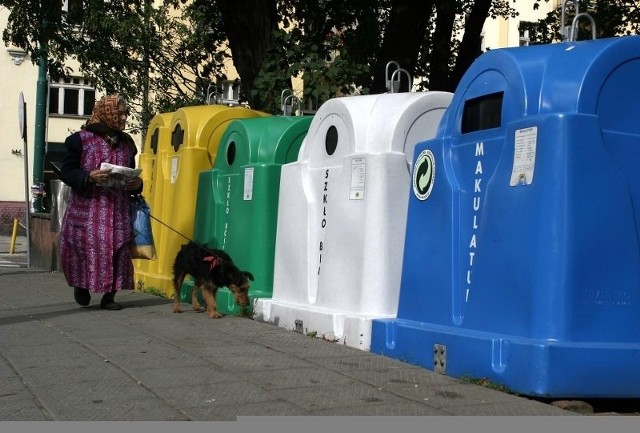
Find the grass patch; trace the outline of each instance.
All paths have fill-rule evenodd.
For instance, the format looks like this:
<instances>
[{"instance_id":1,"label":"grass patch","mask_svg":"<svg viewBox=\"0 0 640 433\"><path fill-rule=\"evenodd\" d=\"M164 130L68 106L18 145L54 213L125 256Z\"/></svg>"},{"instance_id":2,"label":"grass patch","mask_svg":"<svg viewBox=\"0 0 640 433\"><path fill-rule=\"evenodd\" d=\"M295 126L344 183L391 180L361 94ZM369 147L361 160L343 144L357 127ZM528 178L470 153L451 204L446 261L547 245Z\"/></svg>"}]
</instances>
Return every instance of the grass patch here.
<instances>
[{"instance_id":1,"label":"grass patch","mask_svg":"<svg viewBox=\"0 0 640 433\"><path fill-rule=\"evenodd\" d=\"M516 395L517 393L512 390L505 385L492 382L489 378L475 378L466 376L461 378L465 382L491 389L499 391L505 393L512 394Z\"/></svg>"},{"instance_id":2,"label":"grass patch","mask_svg":"<svg viewBox=\"0 0 640 433\"><path fill-rule=\"evenodd\" d=\"M238 310L235 315L239 317L253 319L254 313L253 308L250 304L246 306L238 306Z\"/></svg>"},{"instance_id":3,"label":"grass patch","mask_svg":"<svg viewBox=\"0 0 640 433\"><path fill-rule=\"evenodd\" d=\"M143 288L141 291L147 294L148 294L160 297L167 298L166 294L165 294L164 290L159 289L154 287L146 287L148 288Z\"/></svg>"},{"instance_id":4,"label":"grass patch","mask_svg":"<svg viewBox=\"0 0 640 433\"><path fill-rule=\"evenodd\" d=\"M319 336L317 331L310 331L307 329L305 329L305 335L309 337L319 339L323 341L335 343L339 341L338 337L333 339L328 338L324 333L323 335Z\"/></svg>"}]
</instances>

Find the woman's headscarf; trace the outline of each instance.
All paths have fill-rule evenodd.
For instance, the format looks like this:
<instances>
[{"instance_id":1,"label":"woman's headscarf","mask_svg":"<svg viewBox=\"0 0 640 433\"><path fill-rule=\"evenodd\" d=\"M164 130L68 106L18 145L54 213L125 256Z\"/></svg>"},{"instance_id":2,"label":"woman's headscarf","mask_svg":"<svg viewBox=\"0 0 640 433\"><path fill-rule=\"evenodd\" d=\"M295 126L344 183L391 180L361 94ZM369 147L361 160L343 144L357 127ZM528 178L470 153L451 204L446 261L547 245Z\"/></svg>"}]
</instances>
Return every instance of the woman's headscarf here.
<instances>
[{"instance_id":1,"label":"woman's headscarf","mask_svg":"<svg viewBox=\"0 0 640 433\"><path fill-rule=\"evenodd\" d=\"M124 103L124 99L117 94L105 96L95 103L90 119L87 121L87 125L100 123L114 131L121 131L120 126L120 121L119 106Z\"/></svg>"}]
</instances>

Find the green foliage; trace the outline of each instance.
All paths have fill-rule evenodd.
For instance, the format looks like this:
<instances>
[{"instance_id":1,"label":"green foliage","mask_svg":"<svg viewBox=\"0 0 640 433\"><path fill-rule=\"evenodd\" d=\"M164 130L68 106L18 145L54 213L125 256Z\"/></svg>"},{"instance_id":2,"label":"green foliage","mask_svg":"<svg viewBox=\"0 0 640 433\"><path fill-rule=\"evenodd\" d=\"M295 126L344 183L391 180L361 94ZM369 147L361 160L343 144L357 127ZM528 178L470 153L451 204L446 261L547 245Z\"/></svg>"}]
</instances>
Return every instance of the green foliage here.
<instances>
[{"instance_id":1,"label":"green foliage","mask_svg":"<svg viewBox=\"0 0 640 433\"><path fill-rule=\"evenodd\" d=\"M329 32L323 40L307 40L299 28L295 28L289 32L280 29L274 36L275 42L272 49L267 57L255 82L254 93L261 95L265 104L262 109L275 114L281 113L280 98L283 89L291 88L291 77L304 78L304 88L302 97L304 106L318 107L321 103L333 97L351 94L355 92L354 83L363 82L362 77L368 75L368 64L353 63L340 35Z\"/></svg>"},{"instance_id":2,"label":"green foliage","mask_svg":"<svg viewBox=\"0 0 640 433\"><path fill-rule=\"evenodd\" d=\"M502 384L495 383L490 380L486 378L476 378L468 376L465 376L460 379L469 383L498 391L509 394L518 394L506 386Z\"/></svg>"},{"instance_id":3,"label":"green foliage","mask_svg":"<svg viewBox=\"0 0 640 433\"><path fill-rule=\"evenodd\" d=\"M147 294L153 295L159 297L167 298L167 296L164 290L156 288L157 287L145 287L147 288L142 288L139 290Z\"/></svg>"},{"instance_id":4,"label":"green foliage","mask_svg":"<svg viewBox=\"0 0 640 433\"><path fill-rule=\"evenodd\" d=\"M594 0L586 1L579 1L578 13L586 12L593 18L596 25L596 38L603 38L624 35L639 34L640 26L640 4L634 1L630 2L626 0ZM562 7L560 6L550 13L543 19L533 23L525 22L521 24L521 30L529 30L531 44L543 44L561 41L560 25L562 13ZM578 32L574 39L578 40L591 39L592 35L591 24L587 19L578 19L577 24ZM574 2L568 1L565 6L565 26L571 26L576 13ZM534 4L534 10L540 2L549 0L537 0Z\"/></svg>"},{"instance_id":5,"label":"green foliage","mask_svg":"<svg viewBox=\"0 0 640 433\"><path fill-rule=\"evenodd\" d=\"M280 41L287 39L287 35L282 31L276 31L274 37L277 43L273 44L269 51L253 84L252 95L253 102L256 102L254 108L273 114L281 114L280 102L282 91L291 88L290 75L288 75L286 54L280 45Z\"/></svg>"},{"instance_id":6,"label":"green foliage","mask_svg":"<svg viewBox=\"0 0 640 433\"><path fill-rule=\"evenodd\" d=\"M118 92L128 99L133 109L132 119L143 129L156 112L176 109L182 106L206 103L208 83L226 78L222 72L225 54L217 49L226 38L219 28L220 16L204 16L202 9L177 1L154 2L149 0L85 0L86 7L80 11L62 12L62 0L44 2L39 0L0 0L0 5L10 9L9 22L3 34L3 42L24 49L35 63L43 51L48 57L48 73L54 79L69 75L82 75L91 80L98 90L109 93ZM71 70L64 62L69 58L77 60L80 66L78 70Z\"/></svg>"},{"instance_id":7,"label":"green foliage","mask_svg":"<svg viewBox=\"0 0 640 433\"><path fill-rule=\"evenodd\" d=\"M89 77L99 91L122 93L133 106L133 119L143 130L155 113L173 111L183 106L208 103L213 85L227 79L227 64L230 60L226 24L232 21L241 38L246 34L245 46L261 46L257 57L248 55L245 48L235 57L236 69L250 72L251 80L241 86L246 101L251 101L252 108L277 114L281 112L280 101L282 91L292 87L292 76L304 79L303 103L305 107L317 107L329 98L356 93L367 94L380 87L373 79L378 78L387 26L394 11L416 6L411 0L191 0L84 0L85 9L62 12L62 0L0 0L0 5L11 11L2 41L26 50L34 63L46 52L49 74L54 79L70 74ZM485 19L517 16L512 4L526 0L491 0L487 16L473 15L485 2L470 0L431 0L424 9L431 11L426 27L416 32L420 43L405 54L405 59L415 59L410 72L413 77L424 77L416 88L427 91L433 81L446 88L458 76L451 71L467 67L477 54L477 44L460 43L453 35L462 34L474 41ZM597 22L597 37L639 33L640 15L637 3L624 0L582 0L580 10L589 12ZM528 29L532 43L547 43L559 40L560 9L536 23L522 23L521 30ZM238 2L249 11L253 5L277 5L277 20L283 25L269 37L264 37L272 27L273 21L263 23L252 14L253 21L244 20L244 16L224 16L223 11L237 10ZM585 21L580 23L578 39L590 38L590 26ZM70 58L78 60L79 70L71 71L64 61ZM536 9L543 0L526 2ZM260 28L244 27L248 25L264 25Z\"/></svg>"},{"instance_id":8,"label":"green foliage","mask_svg":"<svg viewBox=\"0 0 640 433\"><path fill-rule=\"evenodd\" d=\"M238 317L253 319L254 314L253 307L250 305L246 306L239 306L236 315Z\"/></svg>"}]
</instances>

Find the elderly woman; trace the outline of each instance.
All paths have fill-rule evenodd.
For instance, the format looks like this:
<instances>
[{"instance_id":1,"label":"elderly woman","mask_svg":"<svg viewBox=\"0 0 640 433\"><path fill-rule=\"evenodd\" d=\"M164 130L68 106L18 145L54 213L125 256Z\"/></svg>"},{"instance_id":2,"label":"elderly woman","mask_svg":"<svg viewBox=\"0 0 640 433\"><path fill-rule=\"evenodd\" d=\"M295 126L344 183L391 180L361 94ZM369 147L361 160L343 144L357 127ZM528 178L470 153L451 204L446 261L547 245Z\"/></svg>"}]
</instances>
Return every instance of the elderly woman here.
<instances>
[{"instance_id":1,"label":"elderly woman","mask_svg":"<svg viewBox=\"0 0 640 433\"><path fill-rule=\"evenodd\" d=\"M113 299L117 291L133 289L133 266L129 248L132 237L129 196L142 191L142 178L134 177L119 188L106 188L110 170L100 170L102 162L134 168L137 149L131 137L124 132L127 116L126 102L118 95L107 95L95 104L91 117L81 130L70 135L65 142L67 151L60 174L61 180L72 188L60 233L60 253L62 269L68 284L73 287L75 301L82 306L90 305L91 293L102 294L100 307L109 310L118 310L123 307Z\"/></svg>"}]
</instances>

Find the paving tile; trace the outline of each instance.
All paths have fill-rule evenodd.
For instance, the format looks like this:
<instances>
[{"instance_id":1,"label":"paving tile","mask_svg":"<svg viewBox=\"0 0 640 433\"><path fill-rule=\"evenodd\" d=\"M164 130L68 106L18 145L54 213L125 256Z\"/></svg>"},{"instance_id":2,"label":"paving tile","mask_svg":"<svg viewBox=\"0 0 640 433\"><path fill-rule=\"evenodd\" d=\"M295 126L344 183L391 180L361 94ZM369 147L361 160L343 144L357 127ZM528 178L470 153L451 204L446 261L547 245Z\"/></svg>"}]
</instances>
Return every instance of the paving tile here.
<instances>
[{"instance_id":1,"label":"paving tile","mask_svg":"<svg viewBox=\"0 0 640 433\"><path fill-rule=\"evenodd\" d=\"M196 419L204 421L237 421L239 417L269 417L276 416L280 417L307 416L309 412L289 402L276 400L272 401L253 403L244 403L241 405L223 405L217 406L213 405L206 407L192 408L186 409L186 413Z\"/></svg>"},{"instance_id":2,"label":"paving tile","mask_svg":"<svg viewBox=\"0 0 640 433\"><path fill-rule=\"evenodd\" d=\"M310 414L320 416L374 416L378 417L383 416L446 416L451 414L444 411L422 404L410 402L403 402L401 403L394 403L376 404L364 406L355 406L341 407L312 411Z\"/></svg>"},{"instance_id":3,"label":"paving tile","mask_svg":"<svg viewBox=\"0 0 640 433\"><path fill-rule=\"evenodd\" d=\"M258 371L278 370L294 368L314 367L313 363L300 359L291 357L284 354L275 353L273 354L265 355L258 357L234 356L228 356L216 358L216 362L225 366L229 369L240 373L260 370Z\"/></svg>"},{"instance_id":4,"label":"paving tile","mask_svg":"<svg viewBox=\"0 0 640 433\"><path fill-rule=\"evenodd\" d=\"M263 386L268 389L276 389L297 388L315 386L353 384L357 382L347 376L334 372L319 369L315 367L306 367L302 368L289 368L277 370L265 371L263 370L246 372L246 375Z\"/></svg>"},{"instance_id":5,"label":"paving tile","mask_svg":"<svg viewBox=\"0 0 640 433\"><path fill-rule=\"evenodd\" d=\"M279 400L278 396L257 385L244 381L242 382L232 382L212 384L197 384L155 387L154 389L157 395L163 399L174 402L177 406L186 411L190 408L207 408L217 406L242 405L249 403L269 402L270 401Z\"/></svg>"},{"instance_id":6,"label":"paving tile","mask_svg":"<svg viewBox=\"0 0 640 433\"><path fill-rule=\"evenodd\" d=\"M357 383L349 383L345 384L310 387L293 388L276 390L274 392L286 400L301 406L305 409L311 411L326 409L352 407L356 407L371 404L391 404L404 402L402 398L365 384Z\"/></svg>"},{"instance_id":7,"label":"paving tile","mask_svg":"<svg viewBox=\"0 0 640 433\"><path fill-rule=\"evenodd\" d=\"M222 368L217 368L211 365L205 365L203 366L180 366L171 368L159 366L153 367L131 366L128 369L131 375L146 386L151 388L164 387L172 387L186 385L209 385L213 386L217 384L232 382L237 382L242 379L238 374Z\"/></svg>"}]
</instances>

